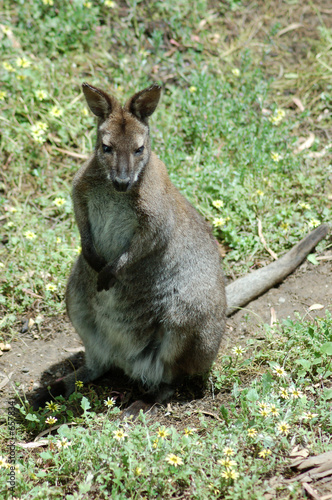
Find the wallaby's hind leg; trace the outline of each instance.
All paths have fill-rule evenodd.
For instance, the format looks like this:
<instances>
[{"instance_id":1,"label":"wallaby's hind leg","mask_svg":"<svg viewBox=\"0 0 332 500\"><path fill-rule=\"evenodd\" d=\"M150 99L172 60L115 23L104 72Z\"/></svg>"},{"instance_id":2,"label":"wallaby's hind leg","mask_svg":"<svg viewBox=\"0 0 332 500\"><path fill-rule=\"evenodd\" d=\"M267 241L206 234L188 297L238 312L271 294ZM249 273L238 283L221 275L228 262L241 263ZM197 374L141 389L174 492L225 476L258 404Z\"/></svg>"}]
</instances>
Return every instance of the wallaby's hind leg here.
<instances>
[{"instance_id":1,"label":"wallaby's hind leg","mask_svg":"<svg viewBox=\"0 0 332 500\"><path fill-rule=\"evenodd\" d=\"M85 308L79 307L78 301L82 301L82 304L86 303L85 296L78 293L67 294L67 307L70 318L74 326L84 343L85 347L85 363L79 369L56 381L50 385L50 390L43 388L34 401L33 408L37 409L44 406L47 401L60 395L67 397L75 391L75 385L78 380L84 383L91 382L108 371L111 364L109 359L100 359L100 353L102 350L98 349L97 341L98 337L97 329L88 305ZM72 288L71 292L77 292Z\"/></svg>"},{"instance_id":2,"label":"wallaby's hind leg","mask_svg":"<svg viewBox=\"0 0 332 500\"><path fill-rule=\"evenodd\" d=\"M36 411L40 407L44 407L47 402L56 397L61 395L62 396L67 397L75 391L76 382L79 381L86 383L93 381L106 372L108 368L98 363L98 360L86 355L85 364L81 366L78 370L69 374L63 378L56 381L50 385L50 389L44 388L39 392L33 403L33 407Z\"/></svg>"}]
</instances>

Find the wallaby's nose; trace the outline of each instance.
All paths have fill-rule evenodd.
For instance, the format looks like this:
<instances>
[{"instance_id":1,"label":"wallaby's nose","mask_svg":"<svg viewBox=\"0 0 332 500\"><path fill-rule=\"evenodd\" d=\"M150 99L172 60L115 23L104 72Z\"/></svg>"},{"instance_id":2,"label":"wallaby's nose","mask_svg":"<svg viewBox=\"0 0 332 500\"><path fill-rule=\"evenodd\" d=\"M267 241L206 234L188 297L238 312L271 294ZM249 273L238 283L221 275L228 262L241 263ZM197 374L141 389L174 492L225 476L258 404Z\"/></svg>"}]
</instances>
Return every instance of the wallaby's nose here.
<instances>
[{"instance_id":1,"label":"wallaby's nose","mask_svg":"<svg viewBox=\"0 0 332 500\"><path fill-rule=\"evenodd\" d=\"M130 177L123 178L119 177L115 177L113 182L114 186L117 191L124 192L128 190L130 183Z\"/></svg>"}]
</instances>

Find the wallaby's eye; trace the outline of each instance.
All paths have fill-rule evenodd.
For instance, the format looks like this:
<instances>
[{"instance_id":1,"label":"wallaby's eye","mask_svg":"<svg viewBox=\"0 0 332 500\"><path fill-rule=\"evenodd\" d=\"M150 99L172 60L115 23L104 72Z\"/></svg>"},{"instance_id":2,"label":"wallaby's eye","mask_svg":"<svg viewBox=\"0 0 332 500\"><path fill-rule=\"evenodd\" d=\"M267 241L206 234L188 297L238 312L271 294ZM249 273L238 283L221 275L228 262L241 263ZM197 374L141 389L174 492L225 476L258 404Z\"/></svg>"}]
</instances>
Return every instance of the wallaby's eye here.
<instances>
[{"instance_id":1,"label":"wallaby's eye","mask_svg":"<svg viewBox=\"0 0 332 500\"><path fill-rule=\"evenodd\" d=\"M104 153L111 153L113 152L113 148L110 146L108 146L104 144L103 143L102 148Z\"/></svg>"},{"instance_id":2,"label":"wallaby's eye","mask_svg":"<svg viewBox=\"0 0 332 500\"><path fill-rule=\"evenodd\" d=\"M142 146L135 151L135 154L138 155L142 154L144 150L144 145Z\"/></svg>"}]
</instances>

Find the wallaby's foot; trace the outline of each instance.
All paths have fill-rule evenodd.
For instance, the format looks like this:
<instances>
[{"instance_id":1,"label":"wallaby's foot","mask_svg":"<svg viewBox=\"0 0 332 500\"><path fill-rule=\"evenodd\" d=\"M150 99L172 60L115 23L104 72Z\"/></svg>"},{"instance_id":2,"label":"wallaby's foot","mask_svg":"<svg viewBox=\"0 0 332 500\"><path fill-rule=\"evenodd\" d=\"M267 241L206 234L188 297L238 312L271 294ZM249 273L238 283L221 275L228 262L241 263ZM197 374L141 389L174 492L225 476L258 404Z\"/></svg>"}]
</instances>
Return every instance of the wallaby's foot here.
<instances>
[{"instance_id":1,"label":"wallaby's foot","mask_svg":"<svg viewBox=\"0 0 332 500\"><path fill-rule=\"evenodd\" d=\"M33 402L33 410L38 412L39 408L44 408L47 402L54 400L57 396L64 395L66 391L66 387L65 383L62 378L51 384L47 387L42 388L34 399Z\"/></svg>"},{"instance_id":2,"label":"wallaby's foot","mask_svg":"<svg viewBox=\"0 0 332 500\"><path fill-rule=\"evenodd\" d=\"M137 400L132 403L129 407L124 410L121 417L124 418L129 418L133 420L136 420L139 415L141 410L145 413L150 412L148 413L153 414L155 410L155 404L150 402L146 402L142 400Z\"/></svg>"}]
</instances>

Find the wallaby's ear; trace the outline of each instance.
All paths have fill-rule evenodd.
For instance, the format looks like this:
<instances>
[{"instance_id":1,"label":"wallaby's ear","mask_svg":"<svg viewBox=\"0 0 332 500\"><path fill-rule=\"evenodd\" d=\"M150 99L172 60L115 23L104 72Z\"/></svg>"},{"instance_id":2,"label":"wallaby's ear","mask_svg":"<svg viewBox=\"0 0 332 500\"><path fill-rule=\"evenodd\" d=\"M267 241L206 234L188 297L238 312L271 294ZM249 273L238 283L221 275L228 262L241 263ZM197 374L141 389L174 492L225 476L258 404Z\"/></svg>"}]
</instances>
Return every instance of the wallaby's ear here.
<instances>
[{"instance_id":1,"label":"wallaby's ear","mask_svg":"<svg viewBox=\"0 0 332 500\"><path fill-rule=\"evenodd\" d=\"M93 113L97 116L101 118L105 119L113 112L115 107L120 106L116 99L110 96L103 91L84 82L82 86L85 97L88 105Z\"/></svg>"},{"instance_id":2,"label":"wallaby's ear","mask_svg":"<svg viewBox=\"0 0 332 500\"><path fill-rule=\"evenodd\" d=\"M161 92L161 85L155 84L137 93L129 99L125 105L125 109L127 110L143 122L147 122L147 120L152 114L155 110L158 104L160 98Z\"/></svg>"}]
</instances>

